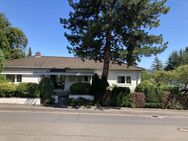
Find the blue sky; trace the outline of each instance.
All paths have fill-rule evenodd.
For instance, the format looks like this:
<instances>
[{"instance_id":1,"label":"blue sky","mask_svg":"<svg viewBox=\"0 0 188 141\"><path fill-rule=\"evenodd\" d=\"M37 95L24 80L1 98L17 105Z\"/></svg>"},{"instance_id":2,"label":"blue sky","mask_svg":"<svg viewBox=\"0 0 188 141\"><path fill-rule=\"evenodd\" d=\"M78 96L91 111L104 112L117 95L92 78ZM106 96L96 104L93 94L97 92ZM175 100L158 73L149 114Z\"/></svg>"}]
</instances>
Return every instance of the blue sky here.
<instances>
[{"instance_id":1,"label":"blue sky","mask_svg":"<svg viewBox=\"0 0 188 141\"><path fill-rule=\"evenodd\" d=\"M33 52L40 51L42 55L57 56L74 56L68 53L66 46L69 44L64 35L64 30L62 26L59 22L59 17L68 17L68 15L70 8L68 4L67 0L0 0L0 12L4 13L9 20L13 26L17 27L23 30L27 37L30 43L27 45L32 47ZM163 34L165 41L169 41L169 47L162 54L158 55L159 59L165 63L170 53L174 50L178 50L187 46L188 46L188 0L168 0L167 5L171 8L170 11L167 15L161 17L161 26L151 32L158 34ZM153 56L148 58L142 58L142 61L137 64L140 66L149 69L153 61L154 57Z\"/></svg>"}]
</instances>

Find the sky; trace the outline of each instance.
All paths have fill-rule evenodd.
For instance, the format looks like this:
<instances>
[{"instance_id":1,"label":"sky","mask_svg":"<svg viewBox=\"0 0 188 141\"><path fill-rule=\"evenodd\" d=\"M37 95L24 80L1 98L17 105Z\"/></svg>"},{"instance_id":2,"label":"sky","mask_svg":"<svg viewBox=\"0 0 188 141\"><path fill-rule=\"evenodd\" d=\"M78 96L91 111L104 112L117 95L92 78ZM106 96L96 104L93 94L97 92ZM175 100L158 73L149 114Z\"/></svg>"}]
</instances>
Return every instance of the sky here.
<instances>
[{"instance_id":1,"label":"sky","mask_svg":"<svg viewBox=\"0 0 188 141\"><path fill-rule=\"evenodd\" d=\"M65 29L62 28L64 27L60 24L59 19L60 17L64 18L68 18L68 14L71 9L68 4L67 0L0 0L0 13L4 13L13 26L20 28L24 32L28 39L28 47L31 47L33 53L40 51L42 55L51 56L73 56L73 54L69 54L66 47L70 44L64 36ZM158 58L165 64L169 56L172 51L182 49L188 46L188 0L168 0L166 5L170 7L170 11L167 15L161 16L161 24L159 28L153 30L152 33L158 34L162 34L164 36L164 40L169 42L168 47L163 53L158 55ZM150 69L152 63L154 59L154 55L150 57L145 57L141 58L141 62L138 63L138 66L148 69Z\"/></svg>"}]
</instances>

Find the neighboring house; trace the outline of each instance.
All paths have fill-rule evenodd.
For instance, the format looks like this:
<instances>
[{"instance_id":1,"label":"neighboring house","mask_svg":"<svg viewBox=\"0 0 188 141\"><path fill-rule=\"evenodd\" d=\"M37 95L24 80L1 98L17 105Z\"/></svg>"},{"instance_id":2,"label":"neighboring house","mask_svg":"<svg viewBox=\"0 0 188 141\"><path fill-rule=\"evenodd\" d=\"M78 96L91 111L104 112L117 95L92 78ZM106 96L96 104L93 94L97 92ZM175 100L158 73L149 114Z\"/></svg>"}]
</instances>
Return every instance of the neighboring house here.
<instances>
[{"instance_id":1,"label":"neighboring house","mask_svg":"<svg viewBox=\"0 0 188 141\"><path fill-rule=\"evenodd\" d=\"M92 83L92 74L97 73L100 77L102 73L103 63L92 61L94 60L87 60L83 61L79 58L67 57L62 57L42 56L38 51L35 56L25 58L6 61L4 70L1 74L5 74L7 79L15 83L26 82L39 83L42 78L48 76L54 81L54 85L56 89L63 89L64 91L68 91L71 84L79 81L83 82L87 82ZM126 64L119 65L117 64L110 64L109 74L108 79L109 84L112 85L114 84L118 86L126 87L130 87L131 91L134 91L135 87L140 83L141 79L140 74L143 69L135 66L131 66L127 68Z\"/></svg>"}]
</instances>

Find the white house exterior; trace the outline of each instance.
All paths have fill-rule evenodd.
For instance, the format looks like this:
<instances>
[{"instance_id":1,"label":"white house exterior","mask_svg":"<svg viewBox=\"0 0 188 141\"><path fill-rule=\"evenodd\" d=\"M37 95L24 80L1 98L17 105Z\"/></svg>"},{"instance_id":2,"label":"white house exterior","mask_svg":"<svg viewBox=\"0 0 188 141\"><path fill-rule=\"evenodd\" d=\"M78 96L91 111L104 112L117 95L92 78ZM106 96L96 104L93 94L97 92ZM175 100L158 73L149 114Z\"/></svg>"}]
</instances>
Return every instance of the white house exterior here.
<instances>
[{"instance_id":1,"label":"white house exterior","mask_svg":"<svg viewBox=\"0 0 188 141\"><path fill-rule=\"evenodd\" d=\"M47 76L54 80L55 84L55 88L60 89L64 91L68 91L70 86L70 85L78 81L86 82L91 83L92 81L92 76L95 72L96 73L100 76L101 76L103 63L97 62L91 60L87 60L83 61L82 60L78 58L68 57L58 57L46 56L42 56L40 54L30 57L6 61L4 71L1 73L6 75L6 78L15 83L25 83L30 82L35 83L39 83L42 78ZM140 74L143 69L135 66L126 67L128 66L125 64L120 65L116 64L110 64L110 68L109 72L108 81L110 85L115 85L125 87L130 87L131 91L134 91L135 87L140 83L141 79Z\"/></svg>"}]
</instances>

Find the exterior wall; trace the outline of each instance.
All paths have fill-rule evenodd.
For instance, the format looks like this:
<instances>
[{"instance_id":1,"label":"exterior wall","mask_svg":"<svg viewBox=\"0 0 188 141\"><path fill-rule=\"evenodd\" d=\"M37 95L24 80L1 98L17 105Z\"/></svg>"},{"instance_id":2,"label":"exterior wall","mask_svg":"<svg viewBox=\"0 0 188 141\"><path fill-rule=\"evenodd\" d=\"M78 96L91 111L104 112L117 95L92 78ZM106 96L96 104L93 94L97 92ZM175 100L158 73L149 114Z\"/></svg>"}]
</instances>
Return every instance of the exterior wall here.
<instances>
[{"instance_id":1,"label":"exterior wall","mask_svg":"<svg viewBox=\"0 0 188 141\"><path fill-rule=\"evenodd\" d=\"M132 92L140 82L141 80L140 71L122 71L112 70L108 72L110 73L109 74L108 81L111 86L114 85L125 87L129 87ZM22 82L28 82L39 83L41 79L41 75L45 75L49 70L39 69L5 69L3 72L3 74L22 74ZM76 82L82 81L83 82L84 80L82 76L82 79L78 78L78 76L65 76L65 91L68 91L70 87L70 85ZM102 74L102 70L90 70L92 69L84 70L71 70L67 69L66 72L69 73L73 72L80 73L84 73L88 74L97 73L100 77ZM131 76L131 84L123 83L117 83L117 77L120 76L125 76L126 79L126 76ZM91 83L91 76L89 76L89 81L87 82ZM14 82L17 83L19 82Z\"/></svg>"},{"instance_id":2,"label":"exterior wall","mask_svg":"<svg viewBox=\"0 0 188 141\"><path fill-rule=\"evenodd\" d=\"M22 75L22 82L20 83L29 83L27 82L34 83L39 83L41 79L41 74L45 74L48 70L40 69L6 69L1 73L6 75L7 74L16 75L14 76L18 75ZM13 83L18 84L21 82L17 82L17 78L15 76L15 82Z\"/></svg>"},{"instance_id":3,"label":"exterior wall","mask_svg":"<svg viewBox=\"0 0 188 141\"><path fill-rule=\"evenodd\" d=\"M109 82L110 86L116 85L122 87L129 87L132 92L134 92L134 90L139 83L141 82L141 78L140 71L121 71L111 70L110 72L109 70L108 80L108 84ZM119 76L125 76L126 79L126 76L131 76L131 84L127 84L125 79L125 83L117 83L117 77ZM97 75L102 75L102 71L101 70L96 70L95 73L99 74Z\"/></svg>"},{"instance_id":4,"label":"exterior wall","mask_svg":"<svg viewBox=\"0 0 188 141\"><path fill-rule=\"evenodd\" d=\"M38 75L22 75L22 82L25 83L31 82L32 83L37 83L37 85L40 81L40 76Z\"/></svg>"}]
</instances>

